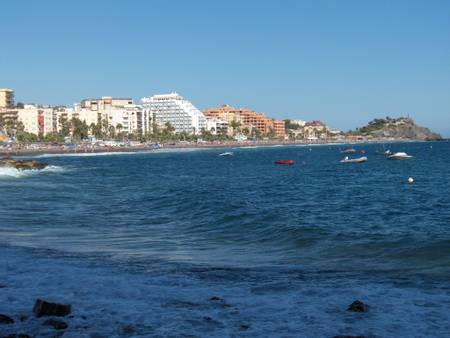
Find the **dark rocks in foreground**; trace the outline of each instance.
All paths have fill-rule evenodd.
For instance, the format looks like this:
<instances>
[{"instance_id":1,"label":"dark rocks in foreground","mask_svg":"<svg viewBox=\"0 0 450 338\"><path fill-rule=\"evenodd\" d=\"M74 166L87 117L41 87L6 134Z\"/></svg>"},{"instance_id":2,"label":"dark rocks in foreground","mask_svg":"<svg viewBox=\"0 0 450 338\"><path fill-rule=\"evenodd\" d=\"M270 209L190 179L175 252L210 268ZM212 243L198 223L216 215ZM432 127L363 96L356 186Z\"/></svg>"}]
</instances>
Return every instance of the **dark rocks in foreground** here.
<instances>
[{"instance_id":1,"label":"dark rocks in foreground","mask_svg":"<svg viewBox=\"0 0 450 338\"><path fill-rule=\"evenodd\" d=\"M39 299L37 299L33 308L33 313L34 313L36 317L49 316L58 316L62 317L67 315L71 313L71 305L53 303L49 302Z\"/></svg>"},{"instance_id":2,"label":"dark rocks in foreground","mask_svg":"<svg viewBox=\"0 0 450 338\"><path fill-rule=\"evenodd\" d=\"M0 324L13 324L14 322L14 320L8 316L1 314L0 315Z\"/></svg>"},{"instance_id":3,"label":"dark rocks in foreground","mask_svg":"<svg viewBox=\"0 0 450 338\"><path fill-rule=\"evenodd\" d=\"M25 334L10 334L6 336L1 337L4 338L32 338L29 335Z\"/></svg>"},{"instance_id":4,"label":"dark rocks in foreground","mask_svg":"<svg viewBox=\"0 0 450 338\"><path fill-rule=\"evenodd\" d=\"M43 325L52 326L54 329L59 330L63 330L67 328L69 326L64 321L53 319L47 319L43 324Z\"/></svg>"},{"instance_id":5,"label":"dark rocks in foreground","mask_svg":"<svg viewBox=\"0 0 450 338\"><path fill-rule=\"evenodd\" d=\"M367 312L369 308L370 307L366 304L358 300L356 300L350 304L347 309L347 311L358 312Z\"/></svg>"},{"instance_id":6,"label":"dark rocks in foreground","mask_svg":"<svg viewBox=\"0 0 450 338\"><path fill-rule=\"evenodd\" d=\"M16 160L8 158L4 159L0 159L0 167L9 167L14 168L20 170L40 170L45 168L49 165L46 163L42 163L37 161L31 160Z\"/></svg>"}]
</instances>

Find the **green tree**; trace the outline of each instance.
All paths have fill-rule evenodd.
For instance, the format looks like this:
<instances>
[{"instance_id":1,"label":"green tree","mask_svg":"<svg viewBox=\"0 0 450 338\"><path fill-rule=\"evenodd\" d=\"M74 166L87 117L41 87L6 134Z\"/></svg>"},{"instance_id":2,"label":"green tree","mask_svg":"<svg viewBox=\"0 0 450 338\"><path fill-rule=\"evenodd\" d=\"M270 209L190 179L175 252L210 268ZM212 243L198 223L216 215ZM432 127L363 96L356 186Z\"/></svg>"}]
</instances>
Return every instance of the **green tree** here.
<instances>
[{"instance_id":1,"label":"green tree","mask_svg":"<svg viewBox=\"0 0 450 338\"><path fill-rule=\"evenodd\" d=\"M74 117L71 121L72 131L72 138L75 140L79 141L88 138L89 132L89 128L85 121L81 121L80 119Z\"/></svg>"},{"instance_id":2,"label":"green tree","mask_svg":"<svg viewBox=\"0 0 450 338\"><path fill-rule=\"evenodd\" d=\"M275 128L269 127L269 132L267 133L267 137L270 139L274 139L276 137L276 133L274 129Z\"/></svg>"},{"instance_id":3,"label":"green tree","mask_svg":"<svg viewBox=\"0 0 450 338\"><path fill-rule=\"evenodd\" d=\"M112 125L111 124L108 128L108 134L110 139L114 139L116 136L116 130L115 132L116 128Z\"/></svg>"},{"instance_id":4,"label":"green tree","mask_svg":"<svg viewBox=\"0 0 450 338\"><path fill-rule=\"evenodd\" d=\"M236 135L237 132L240 132L241 122L234 120L232 120L230 124L230 125L233 129L233 135Z\"/></svg>"},{"instance_id":5,"label":"green tree","mask_svg":"<svg viewBox=\"0 0 450 338\"><path fill-rule=\"evenodd\" d=\"M61 115L58 120L60 127L60 133L63 137L70 136L71 134L71 127L72 129L71 123L67 118L66 116L62 115Z\"/></svg>"}]
</instances>

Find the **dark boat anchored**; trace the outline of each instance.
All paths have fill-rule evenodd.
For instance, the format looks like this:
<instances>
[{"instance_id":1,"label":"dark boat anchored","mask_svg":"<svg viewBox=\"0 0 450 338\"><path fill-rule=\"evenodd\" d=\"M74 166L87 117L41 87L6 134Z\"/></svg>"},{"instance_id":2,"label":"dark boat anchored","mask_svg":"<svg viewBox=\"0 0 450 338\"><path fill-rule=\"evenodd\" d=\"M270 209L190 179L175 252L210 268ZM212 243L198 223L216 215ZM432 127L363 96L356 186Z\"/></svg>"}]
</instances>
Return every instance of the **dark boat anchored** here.
<instances>
[{"instance_id":1,"label":"dark boat anchored","mask_svg":"<svg viewBox=\"0 0 450 338\"><path fill-rule=\"evenodd\" d=\"M273 162L275 163L273 164L288 165L293 165L294 163L294 161L292 160L278 160Z\"/></svg>"}]
</instances>

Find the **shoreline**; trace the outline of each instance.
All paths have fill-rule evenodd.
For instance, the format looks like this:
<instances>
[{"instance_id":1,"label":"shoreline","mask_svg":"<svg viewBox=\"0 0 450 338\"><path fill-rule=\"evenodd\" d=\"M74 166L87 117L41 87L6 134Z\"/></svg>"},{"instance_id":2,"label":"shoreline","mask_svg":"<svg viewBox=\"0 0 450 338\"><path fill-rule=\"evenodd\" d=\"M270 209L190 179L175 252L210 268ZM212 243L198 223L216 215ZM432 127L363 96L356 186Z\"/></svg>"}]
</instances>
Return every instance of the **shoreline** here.
<instances>
[{"instance_id":1,"label":"shoreline","mask_svg":"<svg viewBox=\"0 0 450 338\"><path fill-rule=\"evenodd\" d=\"M351 142L334 141L312 142L235 142L211 143L181 144L172 144L174 143L164 144L159 148L144 146L126 146L122 147L110 146L94 147L90 145L81 145L74 148L64 148L64 146L45 146L38 148L34 148L0 149L0 157L20 157L46 155L55 155L101 153L126 153L151 152L166 149L201 149L257 147L292 146L314 146L337 145L354 145L377 144L405 143L416 142L432 142L434 141L397 139L395 140L390 139L388 140L370 140Z\"/></svg>"},{"instance_id":2,"label":"shoreline","mask_svg":"<svg viewBox=\"0 0 450 338\"><path fill-rule=\"evenodd\" d=\"M130 271L119 265L104 265L78 257L63 256L59 257L31 251L23 248L0 244L0 271L5 278L0 278L0 313L9 316L14 322L6 325L0 323L0 336L18 334L42 337L54 337L59 333L69 337L90 337L167 336L169 332L174 336L218 337L229 336L283 336L294 337L303 332L322 337L355 336L367 337L393 335L399 337L441 335L445 333L448 314L439 304L448 300L441 290L419 285L415 282L405 287L396 284L396 279L371 277L367 280L358 275L350 279L338 275L331 279L311 274L307 274L282 293L266 281L261 282L259 275L263 270L240 270L234 281L218 275L215 266L199 270L193 277L187 269L183 272L151 273L140 271ZM70 315L62 317L36 317L32 312L33 305L37 299L70 305L72 309ZM347 307L356 299L360 299L370 306L367 314L350 312ZM45 324L48 318L56 319L65 323L67 327L60 329ZM280 276L278 271L271 271L278 276L277 282L283 284L287 275ZM291 325L286 324L286 317L292 318ZM429 305L436 311L430 314ZM126 305L119 309L117 303ZM48 275L53 276L49 284ZM80 288L79 279L84 282ZM385 325L394 322L395 326ZM428 304L426 309L421 304Z\"/></svg>"}]
</instances>

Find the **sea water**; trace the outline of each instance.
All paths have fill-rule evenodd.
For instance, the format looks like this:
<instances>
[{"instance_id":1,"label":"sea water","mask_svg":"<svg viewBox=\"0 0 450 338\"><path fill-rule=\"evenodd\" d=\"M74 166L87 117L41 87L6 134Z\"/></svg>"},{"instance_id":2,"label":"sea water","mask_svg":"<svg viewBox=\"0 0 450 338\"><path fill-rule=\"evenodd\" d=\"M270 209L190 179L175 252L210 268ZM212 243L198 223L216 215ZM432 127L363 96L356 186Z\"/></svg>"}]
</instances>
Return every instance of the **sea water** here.
<instances>
[{"instance_id":1,"label":"sea water","mask_svg":"<svg viewBox=\"0 0 450 338\"><path fill-rule=\"evenodd\" d=\"M370 159L362 164L342 164L340 150L346 146L233 148L234 157L218 157L225 149L117 154L109 156L40 156L52 166L42 171L23 172L0 168L0 286L0 313L16 316L29 313L36 297L72 304L74 316L64 337L164 337L168 336L229 337L332 337L336 335L361 335L379 337L450 337L450 142L424 143L355 145ZM0 334L27 331L41 337L52 337L52 331L36 320L0 327ZM387 149L406 152L414 157L405 161L390 161L379 153ZM347 312L347 306L357 298L370 305L369 312L362 314ZM296 165L282 166L272 163L281 159L293 159ZM414 184L408 184L408 176L414 177Z\"/></svg>"}]
</instances>

